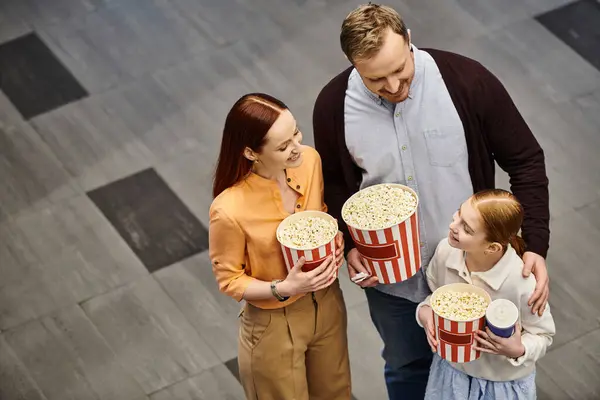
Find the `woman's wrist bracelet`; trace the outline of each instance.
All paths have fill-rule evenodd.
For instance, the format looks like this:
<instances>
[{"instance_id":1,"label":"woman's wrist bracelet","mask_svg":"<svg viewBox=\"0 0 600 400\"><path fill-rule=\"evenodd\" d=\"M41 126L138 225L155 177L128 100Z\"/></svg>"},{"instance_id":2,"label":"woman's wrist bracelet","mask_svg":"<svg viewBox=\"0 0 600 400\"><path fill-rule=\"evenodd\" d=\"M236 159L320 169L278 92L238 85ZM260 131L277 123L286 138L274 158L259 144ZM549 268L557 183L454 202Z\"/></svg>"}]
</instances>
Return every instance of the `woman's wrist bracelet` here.
<instances>
[{"instance_id":1,"label":"woman's wrist bracelet","mask_svg":"<svg viewBox=\"0 0 600 400\"><path fill-rule=\"evenodd\" d=\"M271 291L273 295L278 301L283 302L289 299L289 296L282 296L278 291L276 285L279 283L284 281L282 280L273 280L271 283L270 288L271 286Z\"/></svg>"}]
</instances>

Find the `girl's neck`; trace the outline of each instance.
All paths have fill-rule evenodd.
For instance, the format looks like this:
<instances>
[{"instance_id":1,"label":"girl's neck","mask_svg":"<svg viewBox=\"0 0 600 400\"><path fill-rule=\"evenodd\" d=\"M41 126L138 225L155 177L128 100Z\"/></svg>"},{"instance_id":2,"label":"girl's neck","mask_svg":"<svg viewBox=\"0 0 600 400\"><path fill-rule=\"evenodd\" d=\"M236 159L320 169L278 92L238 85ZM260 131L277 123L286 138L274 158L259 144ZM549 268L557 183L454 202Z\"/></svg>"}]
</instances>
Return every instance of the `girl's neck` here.
<instances>
[{"instance_id":1,"label":"girl's neck","mask_svg":"<svg viewBox=\"0 0 600 400\"><path fill-rule=\"evenodd\" d=\"M487 255L483 253L473 252L465 252L465 261L467 268L470 272L485 272L491 270L500 260L503 256L505 252L499 252L492 254Z\"/></svg>"},{"instance_id":2,"label":"girl's neck","mask_svg":"<svg viewBox=\"0 0 600 400\"><path fill-rule=\"evenodd\" d=\"M266 179L274 181L279 183L281 182L285 182L286 178L286 170L278 170L272 171L265 168L261 165L255 165L252 170L256 174Z\"/></svg>"}]
</instances>

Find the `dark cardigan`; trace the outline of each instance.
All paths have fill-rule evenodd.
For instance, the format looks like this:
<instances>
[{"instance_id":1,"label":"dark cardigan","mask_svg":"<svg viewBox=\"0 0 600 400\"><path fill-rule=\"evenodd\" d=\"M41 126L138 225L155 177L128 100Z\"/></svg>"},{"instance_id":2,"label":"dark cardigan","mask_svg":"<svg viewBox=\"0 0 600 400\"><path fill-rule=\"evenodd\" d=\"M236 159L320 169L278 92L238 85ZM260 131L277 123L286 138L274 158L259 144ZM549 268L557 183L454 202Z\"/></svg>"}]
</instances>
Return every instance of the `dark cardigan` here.
<instances>
[{"instance_id":1,"label":"dark cardigan","mask_svg":"<svg viewBox=\"0 0 600 400\"><path fill-rule=\"evenodd\" d=\"M548 179L546 175L543 151L505 89L498 79L478 62L458 54L432 49L424 49L436 62L464 127L468 153L468 167L474 191L495 188L495 162L510 175L511 190L524 207L525 215L522 231L528 250L546 257L549 244L549 206ZM344 102L348 79L352 66L331 80L321 91L316 101L313 113L313 124L315 145L322 158L325 187L325 201L331 214L339 220L340 229L345 233L346 251L352 248L352 240L341 217L341 209L345 201L358 190L362 179L362 171L353 161L345 142Z\"/></svg>"}]
</instances>

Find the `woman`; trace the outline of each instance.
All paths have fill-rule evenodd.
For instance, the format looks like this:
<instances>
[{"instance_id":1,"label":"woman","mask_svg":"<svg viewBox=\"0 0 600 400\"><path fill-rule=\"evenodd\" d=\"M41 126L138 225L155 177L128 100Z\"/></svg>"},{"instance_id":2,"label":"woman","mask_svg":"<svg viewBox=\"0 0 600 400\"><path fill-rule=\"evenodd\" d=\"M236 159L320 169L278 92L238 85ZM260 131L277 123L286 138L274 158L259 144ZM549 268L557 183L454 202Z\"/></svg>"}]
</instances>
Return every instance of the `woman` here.
<instances>
[{"instance_id":1,"label":"woman","mask_svg":"<svg viewBox=\"0 0 600 400\"><path fill-rule=\"evenodd\" d=\"M280 246L276 238L276 228L283 219L294 212L306 210L327 210L323 200L323 183L320 157L313 148L301 145L302 136L292 115L284 103L268 95L256 93L242 96L227 115L213 189L214 200L210 210L210 256L215 276L221 291L239 301L247 300L241 315L238 358L241 381L248 399L273 400L302 399L321 400L351 399L350 374L346 332L347 322L345 305L336 275L337 268L343 261L343 240L340 232L336 238L336 255L329 258L313 271L302 273L303 258L287 273Z\"/></svg>"}]
</instances>

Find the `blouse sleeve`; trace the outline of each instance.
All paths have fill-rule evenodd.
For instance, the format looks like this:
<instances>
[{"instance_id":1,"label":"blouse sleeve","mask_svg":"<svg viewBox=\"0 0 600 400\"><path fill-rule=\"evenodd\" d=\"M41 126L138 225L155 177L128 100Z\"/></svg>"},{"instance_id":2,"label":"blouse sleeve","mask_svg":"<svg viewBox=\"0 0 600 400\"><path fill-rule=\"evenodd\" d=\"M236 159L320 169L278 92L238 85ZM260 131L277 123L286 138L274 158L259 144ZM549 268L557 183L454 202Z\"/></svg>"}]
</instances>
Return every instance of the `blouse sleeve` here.
<instances>
[{"instance_id":1,"label":"blouse sleeve","mask_svg":"<svg viewBox=\"0 0 600 400\"><path fill-rule=\"evenodd\" d=\"M211 208L210 214L209 235L209 254L211 261L213 271L220 291L232 297L238 301L242 300L246 289L254 279L246 274L244 270L246 241L244 233L237 223L227 215L222 209L216 208Z\"/></svg>"},{"instance_id":2,"label":"blouse sleeve","mask_svg":"<svg viewBox=\"0 0 600 400\"><path fill-rule=\"evenodd\" d=\"M319 195L321 204L321 211L326 212L328 211L328 208L324 201L324 182L322 168L322 161L319 153L315 150L316 159L315 162L315 167L313 171L313 175L311 181L312 188L311 192Z\"/></svg>"}]
</instances>

